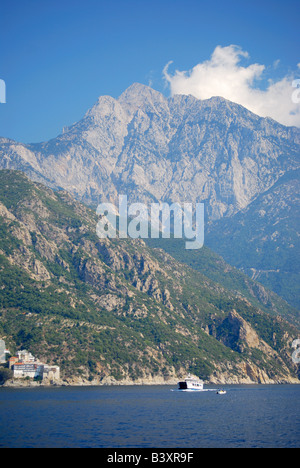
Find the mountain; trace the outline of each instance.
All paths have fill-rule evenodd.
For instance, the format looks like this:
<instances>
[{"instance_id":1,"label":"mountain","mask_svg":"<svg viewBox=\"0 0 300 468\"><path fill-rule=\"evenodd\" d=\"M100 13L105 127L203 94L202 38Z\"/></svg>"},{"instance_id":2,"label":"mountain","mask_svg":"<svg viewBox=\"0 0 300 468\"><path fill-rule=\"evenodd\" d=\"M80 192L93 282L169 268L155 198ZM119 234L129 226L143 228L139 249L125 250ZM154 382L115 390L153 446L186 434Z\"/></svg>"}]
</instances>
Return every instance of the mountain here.
<instances>
[{"instance_id":1,"label":"mountain","mask_svg":"<svg viewBox=\"0 0 300 468\"><path fill-rule=\"evenodd\" d=\"M64 129L63 134L48 142L38 144L26 145L4 139L0 139L0 168L24 170L28 175L56 188L63 188L82 201L96 204L104 198L115 200L118 193L127 193L130 201L205 201L208 220L213 220L234 214L244 208L259 195L269 189L284 173L299 168L300 129L287 128L270 119L260 118L241 106L221 98L212 98L201 102L191 96L178 96L168 99L158 92L140 84L134 84L117 99L107 96L100 97L94 107L88 111L82 120L68 128Z\"/></svg>"},{"instance_id":2,"label":"mountain","mask_svg":"<svg viewBox=\"0 0 300 468\"><path fill-rule=\"evenodd\" d=\"M181 239L149 239L145 242L152 248L159 248L164 250L179 262L184 263L226 289L244 297L254 306L271 315L275 316L280 316L291 323L299 327L300 323L299 314L298 310L291 306L278 295L254 279L250 278L240 270L232 266L228 263L220 256L206 246L198 250L185 250L185 241Z\"/></svg>"},{"instance_id":3,"label":"mountain","mask_svg":"<svg viewBox=\"0 0 300 468\"><path fill-rule=\"evenodd\" d=\"M300 284L299 280L300 262L300 246L299 242L300 222L300 191L300 170L294 170L286 173L268 190L262 194L246 208L230 218L219 220L208 227L207 244L226 259L231 264L239 268L251 277L270 288L299 310L300 306ZM229 245L235 245L234 249L228 248ZM221 236L217 233L223 232Z\"/></svg>"},{"instance_id":4,"label":"mountain","mask_svg":"<svg viewBox=\"0 0 300 468\"><path fill-rule=\"evenodd\" d=\"M299 308L299 296L297 288L300 282L298 265L289 266L290 258L299 258L299 244L296 237L299 230L299 215L295 201L299 193L296 177L299 169L300 129L281 125L270 118L261 118L239 105L219 97L201 101L191 96L178 95L168 99L158 92L142 84L133 84L117 99L103 95L80 121L65 129L61 135L48 142L26 145L2 138L0 142L0 168L22 170L32 179L53 188L66 190L77 199L93 206L104 200L116 202L119 194L127 194L129 202L204 202L206 218L206 243L231 263L279 294L295 307ZM296 181L286 190L286 183L277 189L286 176ZM286 210L292 223L291 232L286 217ZM223 222L228 227L224 236ZM267 207L267 199L272 205Z\"/></svg>"},{"instance_id":5,"label":"mountain","mask_svg":"<svg viewBox=\"0 0 300 468\"><path fill-rule=\"evenodd\" d=\"M21 172L0 170L0 334L13 354L19 348L26 348L40 359L60 365L63 381L70 384L91 383L173 382L189 371L211 382L262 382L298 382L298 368L292 361L292 342L299 334L298 328L279 317L267 313L236 291L227 289L198 271L175 259L160 248L151 248L141 240L99 239L96 234L97 217L94 211L75 200L65 191L53 191L47 187L31 181ZM274 303L267 306L276 314L275 304L283 308L282 301L269 293ZM258 295L252 300L259 301Z\"/></svg>"}]
</instances>

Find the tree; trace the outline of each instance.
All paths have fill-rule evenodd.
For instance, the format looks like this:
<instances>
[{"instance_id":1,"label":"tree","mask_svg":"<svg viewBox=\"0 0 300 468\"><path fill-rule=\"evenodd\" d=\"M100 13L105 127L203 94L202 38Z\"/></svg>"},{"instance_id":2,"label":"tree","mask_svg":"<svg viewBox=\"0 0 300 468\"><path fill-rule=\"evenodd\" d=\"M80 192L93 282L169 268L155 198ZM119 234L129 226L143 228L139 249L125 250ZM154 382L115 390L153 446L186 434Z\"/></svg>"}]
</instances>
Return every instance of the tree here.
<instances>
[{"instance_id":1,"label":"tree","mask_svg":"<svg viewBox=\"0 0 300 468\"><path fill-rule=\"evenodd\" d=\"M7 380L12 379L13 375L13 371L7 368L0 367L0 385L4 385L4 384Z\"/></svg>"}]
</instances>

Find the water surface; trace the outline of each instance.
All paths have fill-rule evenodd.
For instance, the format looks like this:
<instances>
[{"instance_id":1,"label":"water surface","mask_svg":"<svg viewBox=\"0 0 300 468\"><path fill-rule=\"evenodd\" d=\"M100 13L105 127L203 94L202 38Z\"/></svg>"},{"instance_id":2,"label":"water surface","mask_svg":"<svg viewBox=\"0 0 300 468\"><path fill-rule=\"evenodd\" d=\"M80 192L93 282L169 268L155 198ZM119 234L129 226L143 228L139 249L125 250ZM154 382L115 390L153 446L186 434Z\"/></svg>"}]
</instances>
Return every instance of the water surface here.
<instances>
[{"instance_id":1,"label":"water surface","mask_svg":"<svg viewBox=\"0 0 300 468\"><path fill-rule=\"evenodd\" d=\"M299 447L300 433L300 412L299 408L300 386L294 385L270 386L226 386L227 395L218 395L214 392L190 393L171 391L172 387L165 386L99 387L75 387L18 389L0 388L0 447L20 448L71 447L86 448L91 447L102 448L191 448L214 447Z\"/></svg>"}]
</instances>

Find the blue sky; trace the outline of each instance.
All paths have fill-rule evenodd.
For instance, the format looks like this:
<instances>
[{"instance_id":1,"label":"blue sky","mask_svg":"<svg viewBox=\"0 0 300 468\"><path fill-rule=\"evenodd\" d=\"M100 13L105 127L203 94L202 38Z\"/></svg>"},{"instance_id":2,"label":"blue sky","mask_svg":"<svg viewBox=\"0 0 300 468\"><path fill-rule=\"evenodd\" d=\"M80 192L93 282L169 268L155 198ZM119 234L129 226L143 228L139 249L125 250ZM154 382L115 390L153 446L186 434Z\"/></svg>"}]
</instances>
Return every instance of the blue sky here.
<instances>
[{"instance_id":1,"label":"blue sky","mask_svg":"<svg viewBox=\"0 0 300 468\"><path fill-rule=\"evenodd\" d=\"M263 64L266 69L257 86L263 88L269 79L277 80L295 71L300 60L299 47L299 28L300 12L299 1L241 1L155 0L148 1L140 0L59 0L15 0L11 2L5 0L0 7L0 79L6 80L7 102L0 105L0 135L27 143L47 140L58 135L63 127L81 119L87 109L93 105L99 96L107 94L117 98L133 81L147 84L169 96L171 91L163 77L163 69L169 61L173 61L170 74L177 70L186 71L209 59L217 46L225 47L234 44L250 55L244 62Z\"/></svg>"}]
</instances>

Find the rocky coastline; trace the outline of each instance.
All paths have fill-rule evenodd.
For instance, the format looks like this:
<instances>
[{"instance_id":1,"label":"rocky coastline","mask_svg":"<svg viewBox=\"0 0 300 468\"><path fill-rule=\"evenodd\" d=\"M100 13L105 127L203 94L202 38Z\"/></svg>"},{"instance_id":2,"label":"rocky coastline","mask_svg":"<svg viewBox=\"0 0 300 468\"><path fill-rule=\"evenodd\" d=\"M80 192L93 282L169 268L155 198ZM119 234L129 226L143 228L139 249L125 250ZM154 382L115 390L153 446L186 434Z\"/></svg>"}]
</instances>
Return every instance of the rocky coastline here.
<instances>
[{"instance_id":1,"label":"rocky coastline","mask_svg":"<svg viewBox=\"0 0 300 468\"><path fill-rule=\"evenodd\" d=\"M177 386L179 380L185 377L180 376L176 378L174 377L168 379L161 376L142 378L134 380L127 378L121 380L117 380L113 377L107 377L101 380L97 379L92 380L76 377L69 379L63 379L54 382L44 381L39 382L27 380L16 379L6 381L2 387L11 388L30 388L53 387L85 387L108 386ZM300 384L300 380L296 378L290 377L275 379L268 378L266 375L264 379L253 379L248 376L241 378L233 375L231 376L223 374L204 381L205 385L256 385L254 384L269 385Z\"/></svg>"}]
</instances>

